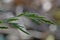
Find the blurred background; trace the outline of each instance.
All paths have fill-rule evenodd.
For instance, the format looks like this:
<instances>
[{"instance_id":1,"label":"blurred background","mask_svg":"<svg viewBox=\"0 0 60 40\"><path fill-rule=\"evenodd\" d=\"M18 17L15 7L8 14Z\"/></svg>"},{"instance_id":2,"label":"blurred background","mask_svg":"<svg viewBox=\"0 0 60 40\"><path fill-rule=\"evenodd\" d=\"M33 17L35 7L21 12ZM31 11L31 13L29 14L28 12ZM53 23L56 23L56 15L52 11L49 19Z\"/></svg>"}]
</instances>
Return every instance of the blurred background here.
<instances>
[{"instance_id":1,"label":"blurred background","mask_svg":"<svg viewBox=\"0 0 60 40\"><path fill-rule=\"evenodd\" d=\"M16 29L9 24L8 23L0 24L0 26L3 25L4 26L8 26L8 29L0 29L0 40L60 40L60 0L0 0L0 20L4 20L9 18L14 17L18 15L24 13L22 12L26 12L35 13L37 15L46 17L47 19L53 22L55 22L55 24L50 24L42 23L39 25L38 25L34 23L29 19L25 17L19 17L19 19L20 20L16 21L19 25L24 26L24 28L31 34L29 35L28 35L21 31Z\"/></svg>"}]
</instances>

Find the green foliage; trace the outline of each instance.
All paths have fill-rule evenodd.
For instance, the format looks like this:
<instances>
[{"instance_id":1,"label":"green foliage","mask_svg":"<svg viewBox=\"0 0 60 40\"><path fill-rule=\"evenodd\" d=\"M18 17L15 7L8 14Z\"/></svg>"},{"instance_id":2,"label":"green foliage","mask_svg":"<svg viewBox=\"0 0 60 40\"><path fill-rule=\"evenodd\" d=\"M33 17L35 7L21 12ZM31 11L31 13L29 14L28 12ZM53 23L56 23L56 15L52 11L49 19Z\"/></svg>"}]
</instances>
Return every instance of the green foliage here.
<instances>
[{"instance_id":1,"label":"green foliage","mask_svg":"<svg viewBox=\"0 0 60 40\"><path fill-rule=\"evenodd\" d=\"M21 30L23 32L29 35L29 34L26 30L22 29L25 28L21 26L16 23L9 23L16 28Z\"/></svg>"},{"instance_id":2,"label":"green foliage","mask_svg":"<svg viewBox=\"0 0 60 40\"><path fill-rule=\"evenodd\" d=\"M17 18L23 16L28 18L32 20L32 22L33 22L39 25L41 23L54 24L54 23L46 19L45 17L36 15L37 14L26 12L23 13L15 17L7 19L6 22L9 23L16 28L21 30L23 32L27 34L30 34L25 30L24 30L22 26L21 26L16 23L10 23L11 21L15 21L19 19ZM1 20L0 19L0 24L5 22ZM1 28L7 28L5 27L0 27Z\"/></svg>"},{"instance_id":3,"label":"green foliage","mask_svg":"<svg viewBox=\"0 0 60 40\"><path fill-rule=\"evenodd\" d=\"M48 20L43 16L38 16L37 14L33 13L26 12L17 16L20 17L18 16L23 16L27 17L33 21L31 22L37 23L35 24L45 23L50 24L54 24L54 23Z\"/></svg>"},{"instance_id":4,"label":"green foliage","mask_svg":"<svg viewBox=\"0 0 60 40\"><path fill-rule=\"evenodd\" d=\"M15 21L19 19L17 17L13 17L13 18L6 19L8 20L6 21L10 23L11 21Z\"/></svg>"},{"instance_id":5,"label":"green foliage","mask_svg":"<svg viewBox=\"0 0 60 40\"><path fill-rule=\"evenodd\" d=\"M0 26L0 29L8 29L8 27L2 26Z\"/></svg>"},{"instance_id":6,"label":"green foliage","mask_svg":"<svg viewBox=\"0 0 60 40\"><path fill-rule=\"evenodd\" d=\"M1 19L0 21L0 24L4 23Z\"/></svg>"},{"instance_id":7,"label":"green foliage","mask_svg":"<svg viewBox=\"0 0 60 40\"><path fill-rule=\"evenodd\" d=\"M1 27L0 25L0 29L7 29L9 27L6 27L2 25ZM2 20L0 20L0 24L3 24L5 22Z\"/></svg>"}]
</instances>

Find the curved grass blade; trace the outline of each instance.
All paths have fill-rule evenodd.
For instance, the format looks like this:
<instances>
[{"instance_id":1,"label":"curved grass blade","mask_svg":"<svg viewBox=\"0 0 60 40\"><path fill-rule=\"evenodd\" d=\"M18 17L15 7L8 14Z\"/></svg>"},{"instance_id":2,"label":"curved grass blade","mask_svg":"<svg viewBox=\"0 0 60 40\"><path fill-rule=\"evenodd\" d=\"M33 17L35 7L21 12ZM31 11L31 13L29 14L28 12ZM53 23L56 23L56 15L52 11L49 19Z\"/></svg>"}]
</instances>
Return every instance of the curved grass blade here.
<instances>
[{"instance_id":1,"label":"curved grass blade","mask_svg":"<svg viewBox=\"0 0 60 40\"><path fill-rule=\"evenodd\" d=\"M7 19L7 22L15 21L19 19L15 17L16 18L11 18Z\"/></svg>"},{"instance_id":2,"label":"curved grass blade","mask_svg":"<svg viewBox=\"0 0 60 40\"><path fill-rule=\"evenodd\" d=\"M24 28L16 23L10 23L11 25L18 29L19 29L23 32L29 35L30 34L26 31L22 29Z\"/></svg>"}]
</instances>

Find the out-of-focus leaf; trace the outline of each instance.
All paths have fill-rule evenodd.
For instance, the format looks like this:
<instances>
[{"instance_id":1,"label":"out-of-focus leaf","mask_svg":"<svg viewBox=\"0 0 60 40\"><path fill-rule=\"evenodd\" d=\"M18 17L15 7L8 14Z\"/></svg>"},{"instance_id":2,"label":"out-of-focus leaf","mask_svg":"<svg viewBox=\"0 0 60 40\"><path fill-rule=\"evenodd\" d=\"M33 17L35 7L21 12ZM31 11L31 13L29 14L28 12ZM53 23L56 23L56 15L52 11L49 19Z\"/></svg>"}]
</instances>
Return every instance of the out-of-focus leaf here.
<instances>
[{"instance_id":1,"label":"out-of-focus leaf","mask_svg":"<svg viewBox=\"0 0 60 40\"><path fill-rule=\"evenodd\" d=\"M15 17L16 18L11 18L7 19L7 22L15 21L19 19Z\"/></svg>"},{"instance_id":2,"label":"out-of-focus leaf","mask_svg":"<svg viewBox=\"0 0 60 40\"><path fill-rule=\"evenodd\" d=\"M0 29L8 29L8 27L2 26L1 25Z\"/></svg>"},{"instance_id":3,"label":"out-of-focus leaf","mask_svg":"<svg viewBox=\"0 0 60 40\"><path fill-rule=\"evenodd\" d=\"M9 23L16 28L21 30L23 32L29 35L29 33L25 30L24 30L22 26L21 26L16 23Z\"/></svg>"},{"instance_id":4,"label":"out-of-focus leaf","mask_svg":"<svg viewBox=\"0 0 60 40\"><path fill-rule=\"evenodd\" d=\"M0 24L4 23L1 19L0 21Z\"/></svg>"}]
</instances>

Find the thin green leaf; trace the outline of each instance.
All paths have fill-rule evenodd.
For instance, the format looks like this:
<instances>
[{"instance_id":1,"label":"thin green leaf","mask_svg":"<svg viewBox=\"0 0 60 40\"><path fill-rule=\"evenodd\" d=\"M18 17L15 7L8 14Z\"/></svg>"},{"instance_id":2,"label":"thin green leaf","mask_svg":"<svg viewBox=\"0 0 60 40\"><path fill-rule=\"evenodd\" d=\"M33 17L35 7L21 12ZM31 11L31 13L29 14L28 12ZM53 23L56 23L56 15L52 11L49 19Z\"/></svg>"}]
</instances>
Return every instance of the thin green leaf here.
<instances>
[{"instance_id":1,"label":"thin green leaf","mask_svg":"<svg viewBox=\"0 0 60 40\"><path fill-rule=\"evenodd\" d=\"M38 20L31 19L32 21L33 22L39 25L41 23L39 22L38 21Z\"/></svg>"},{"instance_id":2,"label":"thin green leaf","mask_svg":"<svg viewBox=\"0 0 60 40\"><path fill-rule=\"evenodd\" d=\"M27 14L23 16L25 16L35 18L44 18L44 17L36 15L37 14Z\"/></svg>"},{"instance_id":3,"label":"thin green leaf","mask_svg":"<svg viewBox=\"0 0 60 40\"><path fill-rule=\"evenodd\" d=\"M41 20L48 24L55 24L51 21L46 19L43 19Z\"/></svg>"},{"instance_id":4,"label":"thin green leaf","mask_svg":"<svg viewBox=\"0 0 60 40\"><path fill-rule=\"evenodd\" d=\"M27 14L28 14L28 12L24 12L24 13L18 15L17 17L24 16Z\"/></svg>"},{"instance_id":5,"label":"thin green leaf","mask_svg":"<svg viewBox=\"0 0 60 40\"><path fill-rule=\"evenodd\" d=\"M33 13L25 12L23 13L18 15L17 17L23 16L30 17L39 18L37 17L42 18L46 18L43 16L39 16Z\"/></svg>"},{"instance_id":6,"label":"thin green leaf","mask_svg":"<svg viewBox=\"0 0 60 40\"><path fill-rule=\"evenodd\" d=\"M7 22L15 21L19 19L15 17L16 18L11 18L7 19Z\"/></svg>"},{"instance_id":7,"label":"thin green leaf","mask_svg":"<svg viewBox=\"0 0 60 40\"><path fill-rule=\"evenodd\" d=\"M9 23L16 28L21 30L23 32L29 35L29 33L21 28L24 28L16 23Z\"/></svg>"},{"instance_id":8,"label":"thin green leaf","mask_svg":"<svg viewBox=\"0 0 60 40\"><path fill-rule=\"evenodd\" d=\"M32 22L33 22L39 25L40 25L41 21L37 18L33 18L29 17L30 20L31 18Z\"/></svg>"}]
</instances>

